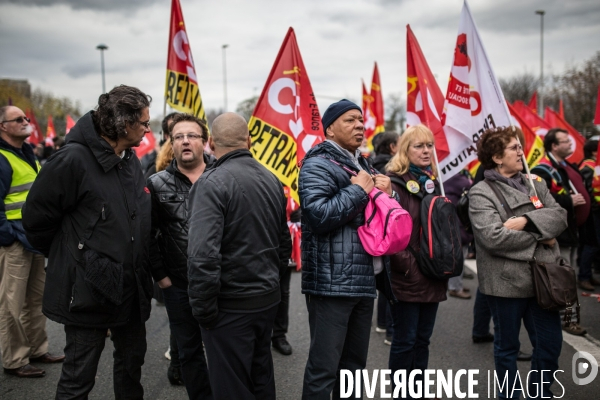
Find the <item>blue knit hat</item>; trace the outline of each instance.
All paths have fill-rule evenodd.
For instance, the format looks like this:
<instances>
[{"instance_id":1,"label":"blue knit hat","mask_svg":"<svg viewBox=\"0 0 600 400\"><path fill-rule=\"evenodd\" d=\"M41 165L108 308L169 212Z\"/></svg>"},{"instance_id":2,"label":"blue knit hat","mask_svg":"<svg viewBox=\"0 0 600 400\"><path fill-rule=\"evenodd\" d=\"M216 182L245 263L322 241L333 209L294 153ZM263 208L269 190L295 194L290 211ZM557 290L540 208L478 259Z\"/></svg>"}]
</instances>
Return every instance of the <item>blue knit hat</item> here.
<instances>
[{"instance_id":1,"label":"blue knit hat","mask_svg":"<svg viewBox=\"0 0 600 400\"><path fill-rule=\"evenodd\" d=\"M356 104L346 99L343 99L339 101L330 105L325 112L322 118L322 122L324 130L324 134L329 126L335 122L339 117L348 111L355 109L359 110L362 115L362 109Z\"/></svg>"}]
</instances>

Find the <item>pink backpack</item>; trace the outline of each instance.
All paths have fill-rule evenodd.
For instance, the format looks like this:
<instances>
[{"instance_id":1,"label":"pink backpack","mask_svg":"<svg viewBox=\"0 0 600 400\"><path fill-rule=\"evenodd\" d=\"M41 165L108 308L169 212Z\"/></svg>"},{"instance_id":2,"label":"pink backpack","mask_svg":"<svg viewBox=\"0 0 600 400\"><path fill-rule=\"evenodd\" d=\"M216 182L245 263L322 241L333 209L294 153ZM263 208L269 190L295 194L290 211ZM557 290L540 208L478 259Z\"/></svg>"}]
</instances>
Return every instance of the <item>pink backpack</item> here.
<instances>
[{"instance_id":1,"label":"pink backpack","mask_svg":"<svg viewBox=\"0 0 600 400\"><path fill-rule=\"evenodd\" d=\"M373 256L379 256L395 254L406 249L410 240L412 229L412 219L408 212L402 208L396 200L375 187L369 194L369 202L364 210L366 223L358 228L358 234L362 244L366 252ZM334 160L328 159L338 165L351 174L355 176L358 174Z\"/></svg>"}]
</instances>

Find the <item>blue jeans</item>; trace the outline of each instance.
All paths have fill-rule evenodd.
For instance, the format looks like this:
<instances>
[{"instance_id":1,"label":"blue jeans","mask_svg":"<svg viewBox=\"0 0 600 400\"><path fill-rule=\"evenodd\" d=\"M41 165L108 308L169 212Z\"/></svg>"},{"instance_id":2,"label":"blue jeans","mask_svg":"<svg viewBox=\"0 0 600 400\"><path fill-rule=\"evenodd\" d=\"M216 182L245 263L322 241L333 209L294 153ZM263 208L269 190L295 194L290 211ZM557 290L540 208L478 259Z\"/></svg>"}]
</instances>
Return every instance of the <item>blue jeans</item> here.
<instances>
[{"instance_id":1,"label":"blue jeans","mask_svg":"<svg viewBox=\"0 0 600 400\"><path fill-rule=\"evenodd\" d=\"M487 296L481 292L478 287L475 300L473 313L474 319L472 333L472 337L484 337L490 333L490 324L492 317L490 307L487 302Z\"/></svg>"},{"instance_id":2,"label":"blue jeans","mask_svg":"<svg viewBox=\"0 0 600 400\"><path fill-rule=\"evenodd\" d=\"M499 394L499 398L520 398L524 389L520 388L519 381L515 382L517 371L517 358L520 347L519 332L523 321L533 347L531 366L532 373L529 377L529 393L531 398L552 397L552 393L549 388L553 381L553 374L558 368L558 359L561 353L562 341L562 330L560 318L558 311L547 311L540 308L535 298L506 298L486 295L493 316L495 336L494 341L494 348L495 370L500 382L508 375L508 385ZM513 383L517 389L511 394ZM542 393L537 393L541 388ZM542 370L546 371L541 375Z\"/></svg>"},{"instance_id":3,"label":"blue jeans","mask_svg":"<svg viewBox=\"0 0 600 400\"><path fill-rule=\"evenodd\" d=\"M204 353L201 331L200 327L192 312L187 291L173 285L163 290L164 301L168 316L172 335L174 336L179 352L179 359L182 376L188 395L191 400L202 399L212 399L211 389L206 359Z\"/></svg>"},{"instance_id":4,"label":"blue jeans","mask_svg":"<svg viewBox=\"0 0 600 400\"><path fill-rule=\"evenodd\" d=\"M411 371L417 369L423 370L427 368L428 363L430 338L432 334L434 326L439 303L399 302L392 306L392 314L394 322L394 329L389 361L389 367L392 371L392 375L396 370L406 370L407 379ZM407 398L411 398L407 390ZM422 374L419 379L422 381Z\"/></svg>"}]
</instances>

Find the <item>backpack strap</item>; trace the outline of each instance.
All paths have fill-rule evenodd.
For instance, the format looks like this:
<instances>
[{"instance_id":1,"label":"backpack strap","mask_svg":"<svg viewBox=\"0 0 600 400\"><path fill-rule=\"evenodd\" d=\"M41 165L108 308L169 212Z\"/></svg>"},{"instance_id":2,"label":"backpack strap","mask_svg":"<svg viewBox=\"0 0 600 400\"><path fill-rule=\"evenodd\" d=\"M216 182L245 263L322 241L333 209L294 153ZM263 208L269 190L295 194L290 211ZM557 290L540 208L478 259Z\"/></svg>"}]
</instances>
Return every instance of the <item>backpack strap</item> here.
<instances>
[{"instance_id":1,"label":"backpack strap","mask_svg":"<svg viewBox=\"0 0 600 400\"><path fill-rule=\"evenodd\" d=\"M339 166L343 169L350 174L354 176L357 176L358 174L357 172L352 170L346 166L333 159L322 156L317 156L330 161L335 164ZM377 173L376 172L369 164L369 168L371 169L370 173L373 174ZM368 171L364 171L368 173L370 172Z\"/></svg>"},{"instance_id":2,"label":"backpack strap","mask_svg":"<svg viewBox=\"0 0 600 400\"><path fill-rule=\"evenodd\" d=\"M507 202L505 198L501 192L498 188L496 182L491 181L487 179L484 179L484 182L488 184L488 185L492 190L496 196L500 201L502 206L506 212L509 218L516 217L516 216L511 208L509 207Z\"/></svg>"}]
</instances>

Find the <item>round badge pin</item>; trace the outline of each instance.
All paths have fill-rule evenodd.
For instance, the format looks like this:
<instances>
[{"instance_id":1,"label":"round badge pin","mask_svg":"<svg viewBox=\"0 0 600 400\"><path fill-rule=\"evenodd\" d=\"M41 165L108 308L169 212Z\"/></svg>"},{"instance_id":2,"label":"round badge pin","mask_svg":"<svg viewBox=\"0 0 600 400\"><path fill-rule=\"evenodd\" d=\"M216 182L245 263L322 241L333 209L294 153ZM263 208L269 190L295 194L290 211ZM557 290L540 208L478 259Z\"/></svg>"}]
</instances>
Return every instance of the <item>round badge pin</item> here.
<instances>
[{"instance_id":1,"label":"round badge pin","mask_svg":"<svg viewBox=\"0 0 600 400\"><path fill-rule=\"evenodd\" d=\"M425 183L425 189L427 193L433 193L435 189L435 185L433 181L430 179L428 179Z\"/></svg>"},{"instance_id":2,"label":"round badge pin","mask_svg":"<svg viewBox=\"0 0 600 400\"><path fill-rule=\"evenodd\" d=\"M406 183L406 187L409 192L414 194L418 192L419 192L420 188L419 183L413 180L411 180Z\"/></svg>"}]
</instances>

